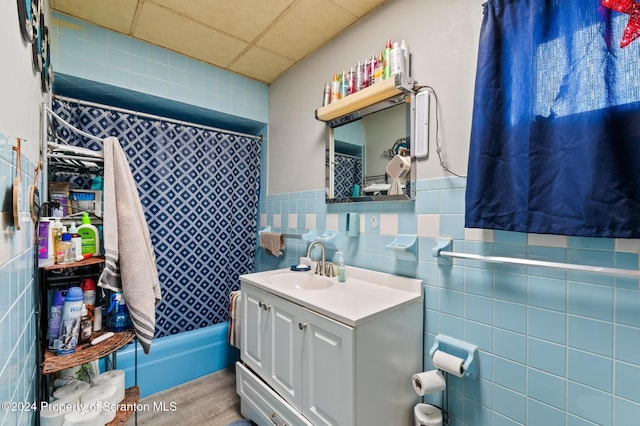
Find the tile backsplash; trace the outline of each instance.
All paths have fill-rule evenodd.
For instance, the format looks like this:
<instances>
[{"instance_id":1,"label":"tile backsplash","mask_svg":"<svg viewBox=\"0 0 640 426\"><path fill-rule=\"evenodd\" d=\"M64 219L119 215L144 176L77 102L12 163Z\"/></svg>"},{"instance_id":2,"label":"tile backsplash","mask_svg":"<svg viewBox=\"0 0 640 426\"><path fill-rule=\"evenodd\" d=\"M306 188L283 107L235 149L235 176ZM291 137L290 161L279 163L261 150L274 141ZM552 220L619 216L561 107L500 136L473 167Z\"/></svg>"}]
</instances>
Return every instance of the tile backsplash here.
<instances>
[{"instance_id":1,"label":"tile backsplash","mask_svg":"<svg viewBox=\"0 0 640 426\"><path fill-rule=\"evenodd\" d=\"M16 162L15 153L12 149L16 140L0 135L0 206L3 206L0 216L0 301L0 369L0 401L14 403L34 403L36 392L36 341L35 292L37 287L34 281L34 263L35 255L32 243L34 228L31 221L27 203L28 187L33 181L34 164L23 155L22 160L23 171L21 188L23 204L19 208L21 230L14 227L12 190L13 180L16 175ZM34 423L35 413L32 409L0 410L0 425L29 425Z\"/></svg>"},{"instance_id":2,"label":"tile backsplash","mask_svg":"<svg viewBox=\"0 0 640 426\"><path fill-rule=\"evenodd\" d=\"M640 418L640 305L640 292L637 279L538 267L493 264L475 260L439 261L431 255L438 235L453 237L453 251L638 270L640 241L528 234L464 228L464 204L465 180L457 178L419 180L416 201L325 205L323 190L262 196L260 207L260 227L271 225L274 231L301 234L310 228L340 230L337 249L343 250L346 264L419 278L423 281L425 298L424 324L415 324L424 329L424 367L431 370L432 364L428 352L437 334L444 334L479 346L479 379L473 380L450 376L448 380L449 410L455 425L632 425ZM266 255L263 249L257 248L256 264L258 270L286 267L297 262L306 251L307 243L297 239L285 239L286 248L281 259ZM418 235L419 253L416 261L399 260L386 247L398 233ZM347 212L359 212L361 231L359 237L346 237L345 226ZM437 397L428 396L426 402L440 403Z\"/></svg>"}]
</instances>

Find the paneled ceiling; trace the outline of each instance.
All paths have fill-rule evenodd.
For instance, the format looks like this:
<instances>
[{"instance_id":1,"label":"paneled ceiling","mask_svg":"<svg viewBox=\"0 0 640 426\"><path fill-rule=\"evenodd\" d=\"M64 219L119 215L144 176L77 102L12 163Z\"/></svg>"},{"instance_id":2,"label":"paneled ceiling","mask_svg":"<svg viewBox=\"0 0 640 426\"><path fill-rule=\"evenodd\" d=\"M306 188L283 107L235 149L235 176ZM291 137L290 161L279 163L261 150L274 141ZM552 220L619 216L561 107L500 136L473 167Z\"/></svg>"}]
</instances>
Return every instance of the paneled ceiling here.
<instances>
[{"instance_id":1,"label":"paneled ceiling","mask_svg":"<svg viewBox=\"0 0 640 426\"><path fill-rule=\"evenodd\" d=\"M49 0L52 9L112 30L266 83L271 83L296 63L319 48L387 0L107 0Z\"/></svg>"}]
</instances>

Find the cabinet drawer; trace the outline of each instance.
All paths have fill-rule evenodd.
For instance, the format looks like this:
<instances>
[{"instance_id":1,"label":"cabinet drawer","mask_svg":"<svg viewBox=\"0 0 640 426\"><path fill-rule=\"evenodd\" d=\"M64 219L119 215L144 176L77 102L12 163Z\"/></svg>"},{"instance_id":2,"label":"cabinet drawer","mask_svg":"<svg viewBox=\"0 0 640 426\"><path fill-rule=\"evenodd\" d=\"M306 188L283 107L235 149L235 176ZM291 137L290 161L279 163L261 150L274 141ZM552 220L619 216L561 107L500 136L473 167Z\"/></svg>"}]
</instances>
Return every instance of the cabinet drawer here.
<instances>
[{"instance_id":1,"label":"cabinet drawer","mask_svg":"<svg viewBox=\"0 0 640 426\"><path fill-rule=\"evenodd\" d=\"M299 425L314 426L277 394L240 362L236 362L236 390L242 401L242 405L246 404L250 409L245 411L243 406L243 415L259 416L257 418L250 419L262 426L295 426Z\"/></svg>"}]
</instances>

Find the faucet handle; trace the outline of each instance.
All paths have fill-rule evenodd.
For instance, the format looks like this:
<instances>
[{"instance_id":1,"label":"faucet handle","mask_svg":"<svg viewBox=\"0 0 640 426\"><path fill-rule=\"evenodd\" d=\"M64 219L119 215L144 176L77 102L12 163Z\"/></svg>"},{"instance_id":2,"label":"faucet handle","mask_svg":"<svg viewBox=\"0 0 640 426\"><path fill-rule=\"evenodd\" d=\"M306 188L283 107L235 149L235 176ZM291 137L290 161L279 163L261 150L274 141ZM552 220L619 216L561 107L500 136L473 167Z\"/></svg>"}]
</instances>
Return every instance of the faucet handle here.
<instances>
[{"instance_id":1,"label":"faucet handle","mask_svg":"<svg viewBox=\"0 0 640 426\"><path fill-rule=\"evenodd\" d=\"M323 275L324 273L324 267L323 263L321 259L317 259L319 260L316 263L315 274L318 275Z\"/></svg>"},{"instance_id":2,"label":"faucet handle","mask_svg":"<svg viewBox=\"0 0 640 426\"><path fill-rule=\"evenodd\" d=\"M330 262L326 262L325 267L325 276L330 277L335 277L336 275L334 264Z\"/></svg>"}]
</instances>

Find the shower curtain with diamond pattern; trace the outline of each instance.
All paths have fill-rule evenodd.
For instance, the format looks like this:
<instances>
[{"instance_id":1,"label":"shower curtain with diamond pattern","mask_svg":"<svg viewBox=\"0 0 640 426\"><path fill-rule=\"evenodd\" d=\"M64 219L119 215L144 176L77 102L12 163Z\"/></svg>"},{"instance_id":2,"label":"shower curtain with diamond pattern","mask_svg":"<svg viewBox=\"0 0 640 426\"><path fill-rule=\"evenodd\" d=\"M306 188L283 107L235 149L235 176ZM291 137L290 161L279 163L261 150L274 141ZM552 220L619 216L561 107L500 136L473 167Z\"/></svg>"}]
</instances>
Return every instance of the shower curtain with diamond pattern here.
<instances>
[{"instance_id":1,"label":"shower curtain with diamond pattern","mask_svg":"<svg viewBox=\"0 0 640 426\"><path fill-rule=\"evenodd\" d=\"M144 210L156 256L163 298L156 311L156 338L216 324L228 319L229 292L239 288L239 275L252 272L254 261L260 162L260 139L163 121L144 118L132 114L56 100L52 103L54 112L78 129L99 137L114 136L118 138L128 158ZM77 135L53 121L51 130L56 141L101 151L100 144ZM89 188L86 180L75 178L74 183Z\"/></svg>"}]
</instances>

